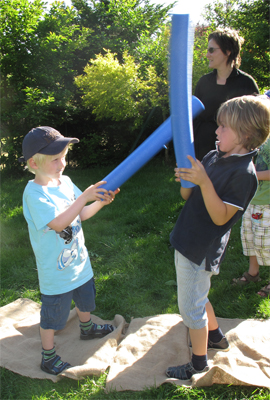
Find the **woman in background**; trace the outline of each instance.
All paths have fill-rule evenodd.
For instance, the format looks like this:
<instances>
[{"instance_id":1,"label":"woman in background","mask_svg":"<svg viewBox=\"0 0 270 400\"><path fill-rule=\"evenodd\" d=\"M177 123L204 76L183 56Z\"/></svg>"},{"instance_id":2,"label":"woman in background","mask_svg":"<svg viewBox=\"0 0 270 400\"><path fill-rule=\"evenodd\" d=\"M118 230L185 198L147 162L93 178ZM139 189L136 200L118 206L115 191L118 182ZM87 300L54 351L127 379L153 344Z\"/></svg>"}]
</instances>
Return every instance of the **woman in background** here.
<instances>
[{"instance_id":1,"label":"woman in background","mask_svg":"<svg viewBox=\"0 0 270 400\"><path fill-rule=\"evenodd\" d=\"M196 158L200 160L211 150L215 149L216 134L215 133L217 128L216 117L217 111L221 104L231 98L257 93L259 93L258 87L254 79L249 75L237 68L240 66L240 52L244 39L238 35L237 31L227 28L217 30L209 35L208 40L208 49L206 57L209 59L209 66L213 71L201 77L197 84L195 91L195 96L201 100L206 109L193 121L194 131L194 141Z\"/></svg>"}]
</instances>

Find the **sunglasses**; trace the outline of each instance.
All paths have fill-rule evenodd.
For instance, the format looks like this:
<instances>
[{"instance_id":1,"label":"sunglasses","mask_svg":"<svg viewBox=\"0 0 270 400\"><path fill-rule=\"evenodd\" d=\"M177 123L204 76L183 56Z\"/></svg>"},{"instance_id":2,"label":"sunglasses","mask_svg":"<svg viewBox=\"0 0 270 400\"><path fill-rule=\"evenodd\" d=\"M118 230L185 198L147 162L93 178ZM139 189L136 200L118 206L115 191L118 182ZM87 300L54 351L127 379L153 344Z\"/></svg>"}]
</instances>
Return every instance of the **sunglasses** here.
<instances>
[{"instance_id":1,"label":"sunglasses","mask_svg":"<svg viewBox=\"0 0 270 400\"><path fill-rule=\"evenodd\" d=\"M206 50L211 54L215 52L214 51L217 49L221 49L219 48L217 48L211 47Z\"/></svg>"}]
</instances>

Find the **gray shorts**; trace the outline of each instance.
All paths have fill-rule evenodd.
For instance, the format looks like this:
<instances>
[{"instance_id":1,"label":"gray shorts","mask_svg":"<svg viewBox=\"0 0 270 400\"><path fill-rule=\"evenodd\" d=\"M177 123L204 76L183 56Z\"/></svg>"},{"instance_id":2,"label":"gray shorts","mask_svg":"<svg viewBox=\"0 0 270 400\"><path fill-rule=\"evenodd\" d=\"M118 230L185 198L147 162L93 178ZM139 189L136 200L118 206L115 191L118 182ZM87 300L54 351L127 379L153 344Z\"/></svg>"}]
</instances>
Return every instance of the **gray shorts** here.
<instances>
[{"instance_id":1,"label":"gray shorts","mask_svg":"<svg viewBox=\"0 0 270 400\"><path fill-rule=\"evenodd\" d=\"M199 266L186 258L175 249L175 262L178 290L178 304L180 313L186 326L192 329L200 329L205 327L208 322L206 310L205 306L209 300L208 299L208 295L211 285L211 277L214 273L205 270L205 260L203 260L202 264Z\"/></svg>"}]
</instances>

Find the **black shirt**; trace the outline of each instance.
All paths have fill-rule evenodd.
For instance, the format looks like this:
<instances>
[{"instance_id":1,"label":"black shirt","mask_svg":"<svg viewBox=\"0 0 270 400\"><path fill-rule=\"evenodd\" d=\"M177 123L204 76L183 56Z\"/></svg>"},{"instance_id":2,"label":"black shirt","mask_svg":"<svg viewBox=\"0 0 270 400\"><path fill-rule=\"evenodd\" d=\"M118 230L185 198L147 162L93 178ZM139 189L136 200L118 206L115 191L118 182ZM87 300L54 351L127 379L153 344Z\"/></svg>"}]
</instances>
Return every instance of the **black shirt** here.
<instances>
[{"instance_id":1,"label":"black shirt","mask_svg":"<svg viewBox=\"0 0 270 400\"><path fill-rule=\"evenodd\" d=\"M196 185L193 189L191 194L181 212L174 228L170 236L170 242L174 248L191 261L199 266L206 257L206 270L211 271L218 270L220 263L224 257L227 244L229 239L231 227L241 218L249 203L255 194L257 187L257 180L256 173L252 158L256 155L257 151L242 155L238 154L223 158L224 153L219 152L216 150L208 153L203 160L203 164L208 175L212 182L217 194L223 202L233 205L239 208L235 215L225 224L221 226L214 224L205 206L200 187Z\"/></svg>"},{"instance_id":2,"label":"black shirt","mask_svg":"<svg viewBox=\"0 0 270 400\"><path fill-rule=\"evenodd\" d=\"M217 79L217 70L213 70L212 72L201 77L197 84L195 91L195 96L201 100L205 107L205 109L193 122L195 151L196 157L200 160L211 150L215 149L216 136L215 132L217 128L216 118L217 112L221 104L232 98L250 94L259 93L258 87L254 79L249 75L240 70L234 68L227 80L225 85L218 85L216 81Z\"/></svg>"}]
</instances>

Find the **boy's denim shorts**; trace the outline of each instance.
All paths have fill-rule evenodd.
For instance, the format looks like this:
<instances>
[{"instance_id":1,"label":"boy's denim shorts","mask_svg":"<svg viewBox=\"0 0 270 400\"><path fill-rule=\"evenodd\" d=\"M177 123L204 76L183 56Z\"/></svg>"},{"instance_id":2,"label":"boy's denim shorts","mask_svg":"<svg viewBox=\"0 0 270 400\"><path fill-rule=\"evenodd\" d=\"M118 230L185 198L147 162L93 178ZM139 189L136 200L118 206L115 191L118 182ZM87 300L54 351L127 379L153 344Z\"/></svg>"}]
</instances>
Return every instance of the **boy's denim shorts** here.
<instances>
[{"instance_id":1,"label":"boy's denim shorts","mask_svg":"<svg viewBox=\"0 0 270 400\"><path fill-rule=\"evenodd\" d=\"M207 314L205 306L209 300L208 299L208 295L211 285L211 277L214 273L205 270L205 260L203 260L202 264L199 266L189 260L176 250L175 251L175 264L177 277L178 297L178 304L180 313L183 319L184 324L189 328L194 329L200 329L205 327L208 323Z\"/></svg>"},{"instance_id":2,"label":"boy's denim shorts","mask_svg":"<svg viewBox=\"0 0 270 400\"><path fill-rule=\"evenodd\" d=\"M83 285L69 292L57 295L44 295L42 294L41 298L42 304L41 308L40 327L43 329L47 329L60 330L64 328L68 319L70 311L71 302L74 300L76 307L82 312L90 312L94 310L96 306L95 303L95 298L96 292L94 278L92 278Z\"/></svg>"}]
</instances>

